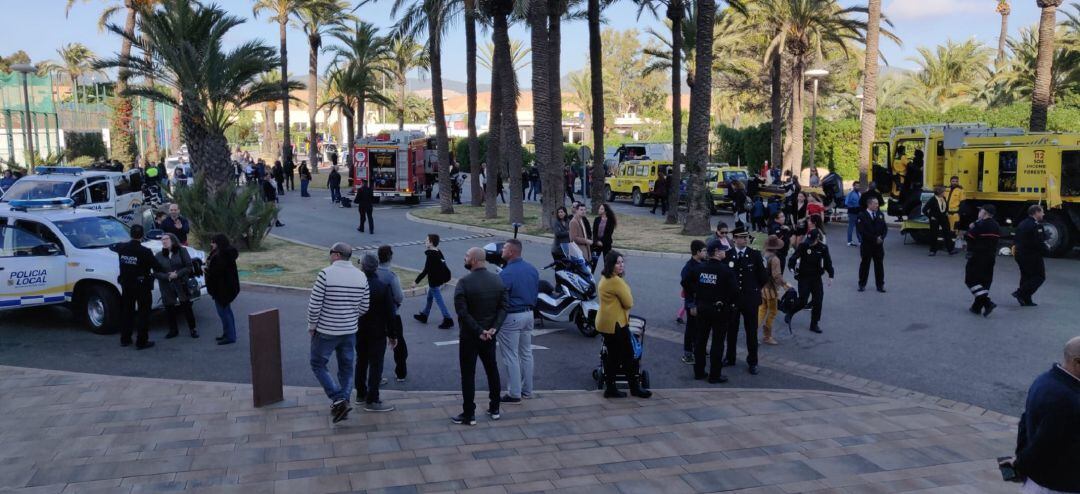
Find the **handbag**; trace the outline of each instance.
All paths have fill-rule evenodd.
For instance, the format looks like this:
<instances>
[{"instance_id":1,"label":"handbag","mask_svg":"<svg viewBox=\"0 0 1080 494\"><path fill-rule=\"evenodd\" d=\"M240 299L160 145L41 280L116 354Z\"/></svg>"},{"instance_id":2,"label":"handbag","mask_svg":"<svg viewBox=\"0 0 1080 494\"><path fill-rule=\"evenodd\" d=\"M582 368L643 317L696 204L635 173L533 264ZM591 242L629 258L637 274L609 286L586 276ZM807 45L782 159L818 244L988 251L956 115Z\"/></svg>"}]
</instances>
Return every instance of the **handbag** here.
<instances>
[{"instance_id":1,"label":"handbag","mask_svg":"<svg viewBox=\"0 0 1080 494\"><path fill-rule=\"evenodd\" d=\"M201 290L197 279L193 277L188 277L184 284L184 287L190 299L194 299L201 296Z\"/></svg>"}]
</instances>

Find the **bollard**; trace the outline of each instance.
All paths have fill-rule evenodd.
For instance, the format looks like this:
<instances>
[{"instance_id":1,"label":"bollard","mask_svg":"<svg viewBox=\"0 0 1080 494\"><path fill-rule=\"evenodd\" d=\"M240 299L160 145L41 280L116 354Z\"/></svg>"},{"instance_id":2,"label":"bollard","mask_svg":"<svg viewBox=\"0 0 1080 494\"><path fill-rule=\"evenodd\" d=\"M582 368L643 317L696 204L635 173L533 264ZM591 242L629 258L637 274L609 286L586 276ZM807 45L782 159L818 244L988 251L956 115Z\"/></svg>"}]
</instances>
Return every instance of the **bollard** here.
<instances>
[{"instance_id":1,"label":"bollard","mask_svg":"<svg viewBox=\"0 0 1080 494\"><path fill-rule=\"evenodd\" d=\"M278 309L271 309L249 314L249 324L252 386L254 406L261 407L283 401L283 386L279 314Z\"/></svg>"}]
</instances>

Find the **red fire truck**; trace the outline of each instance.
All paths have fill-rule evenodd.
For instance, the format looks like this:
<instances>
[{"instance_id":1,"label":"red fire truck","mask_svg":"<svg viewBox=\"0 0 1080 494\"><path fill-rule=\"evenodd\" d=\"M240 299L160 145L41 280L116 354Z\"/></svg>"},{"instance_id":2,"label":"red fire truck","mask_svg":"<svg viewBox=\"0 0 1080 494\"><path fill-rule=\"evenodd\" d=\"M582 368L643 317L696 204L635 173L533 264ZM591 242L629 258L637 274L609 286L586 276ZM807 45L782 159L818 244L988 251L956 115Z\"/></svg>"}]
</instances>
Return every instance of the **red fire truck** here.
<instances>
[{"instance_id":1,"label":"red fire truck","mask_svg":"<svg viewBox=\"0 0 1080 494\"><path fill-rule=\"evenodd\" d=\"M355 173L353 183L363 180L372 185L375 199L392 198L403 198L407 204L418 204L426 185L425 168L426 158L425 151L427 140L423 133L414 131L396 131L389 133L385 133L373 138L358 140L354 146Z\"/></svg>"}]
</instances>

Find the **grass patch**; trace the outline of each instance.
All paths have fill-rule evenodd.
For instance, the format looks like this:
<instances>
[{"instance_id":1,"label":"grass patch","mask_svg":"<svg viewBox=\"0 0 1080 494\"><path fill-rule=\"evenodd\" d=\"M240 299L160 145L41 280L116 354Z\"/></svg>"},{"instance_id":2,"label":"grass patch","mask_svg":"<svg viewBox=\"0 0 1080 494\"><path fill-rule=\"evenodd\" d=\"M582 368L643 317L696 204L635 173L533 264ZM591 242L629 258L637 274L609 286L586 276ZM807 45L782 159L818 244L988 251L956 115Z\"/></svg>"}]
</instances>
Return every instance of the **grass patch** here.
<instances>
[{"instance_id":1,"label":"grass patch","mask_svg":"<svg viewBox=\"0 0 1080 494\"><path fill-rule=\"evenodd\" d=\"M704 236L690 236L681 234L682 224L667 225L661 216L647 216L625 214L617 216L618 224L614 234L614 248L659 252L688 253L690 242L695 239L704 239ZM498 217L490 219L484 217L484 208L465 205L455 205L455 214L451 215L440 214L438 207L417 209L412 211L413 216L430 220L488 228L512 233L513 229L508 220L508 206L499 204L498 209ZM540 227L540 205L528 203L524 205L524 225L518 233L552 238L551 234ZM754 237L753 246L758 249L764 244L765 235L759 234ZM630 205L620 204L613 207L617 215L621 209L635 207Z\"/></svg>"},{"instance_id":2,"label":"grass patch","mask_svg":"<svg viewBox=\"0 0 1080 494\"><path fill-rule=\"evenodd\" d=\"M314 282L318 272L329 264L328 251L294 243L269 236L264 241L261 250L241 252L237 262L241 281L263 283L302 288L310 288ZM416 286L413 282L418 273L414 271L396 267L392 269L398 274L403 289L407 290Z\"/></svg>"}]
</instances>

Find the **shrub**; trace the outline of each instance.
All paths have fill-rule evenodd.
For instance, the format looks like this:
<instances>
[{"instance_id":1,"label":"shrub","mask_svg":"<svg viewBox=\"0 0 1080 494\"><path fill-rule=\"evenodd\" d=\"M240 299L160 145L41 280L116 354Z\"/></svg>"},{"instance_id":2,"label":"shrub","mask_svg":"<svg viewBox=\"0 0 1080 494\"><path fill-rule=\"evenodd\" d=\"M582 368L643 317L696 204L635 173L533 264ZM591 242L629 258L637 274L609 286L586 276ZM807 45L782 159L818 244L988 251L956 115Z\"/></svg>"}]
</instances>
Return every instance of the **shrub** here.
<instances>
[{"instance_id":1,"label":"shrub","mask_svg":"<svg viewBox=\"0 0 1080 494\"><path fill-rule=\"evenodd\" d=\"M456 141L454 145L454 155L462 172L470 172L472 164L470 161L467 138L461 138ZM482 163L487 161L487 146L489 133L485 132L478 135L478 139L480 152L480 160ZM524 166L534 162L534 154L529 151L524 147L522 147L522 157Z\"/></svg>"},{"instance_id":2,"label":"shrub","mask_svg":"<svg viewBox=\"0 0 1080 494\"><path fill-rule=\"evenodd\" d=\"M226 186L211 194L201 174L193 186L185 187L175 187L171 195L172 200L177 203L190 222L193 236L201 243L208 243L209 237L216 233L223 233L237 245L250 250L258 249L269 230L270 225L277 213L277 206L264 201L258 187L246 186L239 190Z\"/></svg>"},{"instance_id":3,"label":"shrub","mask_svg":"<svg viewBox=\"0 0 1080 494\"><path fill-rule=\"evenodd\" d=\"M88 156L79 156L72 159L67 160L67 166L80 167L84 168L88 167L95 162L95 158Z\"/></svg>"},{"instance_id":4,"label":"shrub","mask_svg":"<svg viewBox=\"0 0 1080 494\"><path fill-rule=\"evenodd\" d=\"M108 154L101 132L89 132L64 132L65 146L63 151L65 160L73 160L78 157L87 156L93 158L106 157Z\"/></svg>"}]
</instances>

